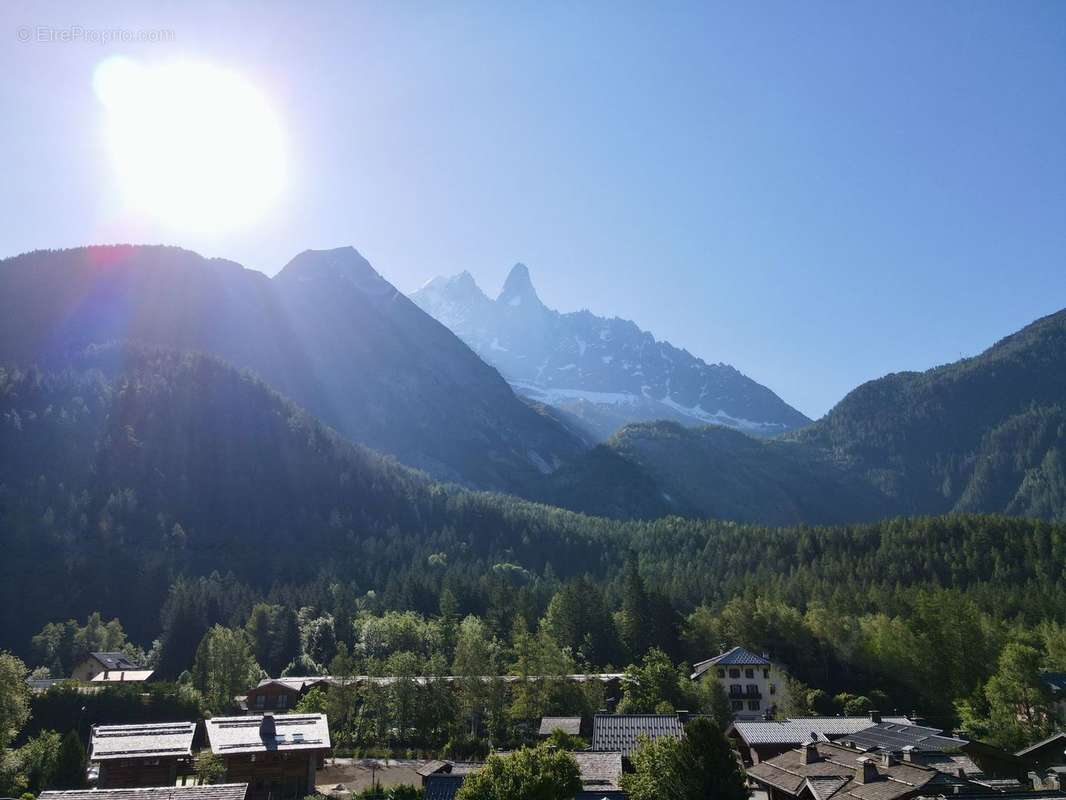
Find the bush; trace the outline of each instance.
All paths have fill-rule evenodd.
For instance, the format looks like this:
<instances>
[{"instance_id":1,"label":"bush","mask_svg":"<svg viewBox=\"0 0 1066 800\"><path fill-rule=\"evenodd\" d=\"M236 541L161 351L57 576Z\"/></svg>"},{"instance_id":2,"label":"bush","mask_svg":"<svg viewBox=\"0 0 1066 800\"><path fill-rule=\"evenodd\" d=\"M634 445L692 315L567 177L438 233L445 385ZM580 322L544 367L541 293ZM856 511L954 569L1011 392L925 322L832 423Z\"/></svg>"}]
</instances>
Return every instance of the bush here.
<instances>
[{"instance_id":1,"label":"bush","mask_svg":"<svg viewBox=\"0 0 1066 800\"><path fill-rule=\"evenodd\" d=\"M467 735L461 735L451 738L443 747L443 758L454 760L481 760L487 757L489 750L488 744L485 740Z\"/></svg>"}]
</instances>

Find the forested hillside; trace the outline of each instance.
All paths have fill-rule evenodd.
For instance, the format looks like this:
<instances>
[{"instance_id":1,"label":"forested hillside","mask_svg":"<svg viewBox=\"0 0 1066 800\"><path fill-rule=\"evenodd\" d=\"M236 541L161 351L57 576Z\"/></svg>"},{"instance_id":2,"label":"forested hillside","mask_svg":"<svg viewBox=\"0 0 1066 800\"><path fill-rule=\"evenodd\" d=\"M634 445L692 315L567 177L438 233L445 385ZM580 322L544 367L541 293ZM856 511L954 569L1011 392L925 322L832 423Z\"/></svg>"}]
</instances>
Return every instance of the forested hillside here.
<instances>
[{"instance_id":1,"label":"forested hillside","mask_svg":"<svg viewBox=\"0 0 1066 800\"><path fill-rule=\"evenodd\" d=\"M211 624L238 622L260 597L341 617L360 608L438 614L446 595L451 615L479 614L494 634L506 640L516 613L535 623L555 593L585 574L595 579L609 608L625 607L627 552L655 598L646 612L656 615L643 635L677 657L704 655L723 635L717 622L701 634L681 625L682 616L699 608L749 616L772 607L790 609L804 624L750 620L736 636L779 653L807 682L860 686L886 670L880 656L853 653L826 628L814 651L803 640L819 625L851 625L865 617L912 620L923 594L949 589L949 596L994 626L1062 621L1066 607L1066 528L1038 521L966 515L819 528L771 528L668 517L652 522L616 523L499 496L446 488L342 439L255 379L209 357L110 346L91 350L62 371L5 370L0 381L0 512L0 625L10 646L23 653L44 623L100 613L121 618L130 636L145 647L161 638L164 672L187 668L196 644ZM586 654L595 666L628 657Z\"/></svg>"},{"instance_id":2,"label":"forested hillside","mask_svg":"<svg viewBox=\"0 0 1066 800\"><path fill-rule=\"evenodd\" d=\"M724 427L687 428L673 421L628 425L605 443L542 480L541 500L586 513L615 517L651 519L668 514L673 514L775 525L856 522L882 518L891 513L891 507L882 494L815 448L790 442L757 439Z\"/></svg>"},{"instance_id":3,"label":"forested hillside","mask_svg":"<svg viewBox=\"0 0 1066 800\"><path fill-rule=\"evenodd\" d=\"M462 342L393 287L353 247L300 253L274 279L230 261L207 259L181 248L121 245L34 252L0 261L0 364L54 363L68 353L117 339L215 355L240 368L248 369L352 440L388 453L441 479L478 487L514 491L584 449L581 441L553 419L516 398L507 383Z\"/></svg>"},{"instance_id":4,"label":"forested hillside","mask_svg":"<svg viewBox=\"0 0 1066 800\"><path fill-rule=\"evenodd\" d=\"M1062 469L1062 448L1066 440L1062 404L1066 399L1066 314L1065 310L1035 322L999 342L979 356L920 373L896 373L856 388L820 422L794 435L795 439L830 450L836 458L849 462L892 501L899 512L937 513L955 508L1005 511L1063 518L1066 475Z\"/></svg>"},{"instance_id":5,"label":"forested hillside","mask_svg":"<svg viewBox=\"0 0 1066 800\"><path fill-rule=\"evenodd\" d=\"M562 470L543 479L538 497L569 508L621 517L651 517L667 511L770 524L855 522L905 514L939 514L954 511L1002 513L1066 521L1066 311L1042 319L993 346L982 355L921 373L898 373L864 384L849 394L821 421L766 443L717 427L687 430L670 423L631 425L621 430L598 451L577 458Z\"/></svg>"},{"instance_id":6,"label":"forested hillside","mask_svg":"<svg viewBox=\"0 0 1066 800\"><path fill-rule=\"evenodd\" d=\"M94 348L61 372L5 369L0 383L2 524L5 558L1 567L4 599L0 628L16 641L45 616L76 615L98 606L122 617L138 637L152 632L165 591L174 575L228 571L258 584L307 582L324 571L344 575L369 587L400 586L395 574L439 551L470 549L468 567L479 571L511 554L539 572L549 553L562 564L596 563L599 551L570 514L529 508L521 537L506 518L515 504L447 491L419 475L341 438L257 380L209 357L123 347ZM552 526L551 517L567 518L548 543L536 529Z\"/></svg>"}]
</instances>

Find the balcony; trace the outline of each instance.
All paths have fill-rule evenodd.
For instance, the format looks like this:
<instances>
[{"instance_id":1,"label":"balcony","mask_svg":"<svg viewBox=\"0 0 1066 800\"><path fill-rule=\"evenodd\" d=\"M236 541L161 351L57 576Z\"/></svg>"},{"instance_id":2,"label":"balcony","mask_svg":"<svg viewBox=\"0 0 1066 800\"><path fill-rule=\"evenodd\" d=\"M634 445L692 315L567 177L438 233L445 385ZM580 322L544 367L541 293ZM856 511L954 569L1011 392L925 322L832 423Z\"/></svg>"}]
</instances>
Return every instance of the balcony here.
<instances>
[{"instance_id":1,"label":"balcony","mask_svg":"<svg viewBox=\"0 0 1066 800\"><path fill-rule=\"evenodd\" d=\"M752 687L741 689L731 687L728 692L729 699L734 700L748 700L761 699L762 695L757 687Z\"/></svg>"}]
</instances>

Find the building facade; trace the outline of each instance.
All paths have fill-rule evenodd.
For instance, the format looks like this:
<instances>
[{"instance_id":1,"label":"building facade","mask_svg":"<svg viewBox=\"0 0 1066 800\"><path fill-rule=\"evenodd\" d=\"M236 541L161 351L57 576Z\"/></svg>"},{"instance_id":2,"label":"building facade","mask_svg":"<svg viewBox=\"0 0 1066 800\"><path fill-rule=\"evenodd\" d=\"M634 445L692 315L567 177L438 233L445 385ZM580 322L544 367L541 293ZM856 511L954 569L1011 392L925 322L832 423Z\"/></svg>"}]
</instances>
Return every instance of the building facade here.
<instances>
[{"instance_id":1,"label":"building facade","mask_svg":"<svg viewBox=\"0 0 1066 800\"><path fill-rule=\"evenodd\" d=\"M738 646L707 660L697 663L691 676L692 680L701 680L711 676L720 682L729 699L734 718L738 720L756 720L772 717L783 700L783 675L765 655L758 655Z\"/></svg>"}]
</instances>

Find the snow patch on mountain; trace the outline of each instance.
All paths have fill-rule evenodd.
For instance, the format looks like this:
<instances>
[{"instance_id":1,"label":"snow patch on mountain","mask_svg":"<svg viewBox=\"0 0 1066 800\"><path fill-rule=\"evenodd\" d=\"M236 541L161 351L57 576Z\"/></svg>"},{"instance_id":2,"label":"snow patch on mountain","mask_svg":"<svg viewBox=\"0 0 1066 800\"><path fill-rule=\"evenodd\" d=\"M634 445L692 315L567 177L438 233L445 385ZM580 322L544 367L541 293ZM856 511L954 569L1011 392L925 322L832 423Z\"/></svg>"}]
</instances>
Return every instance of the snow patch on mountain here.
<instances>
[{"instance_id":1,"label":"snow patch on mountain","mask_svg":"<svg viewBox=\"0 0 1066 800\"><path fill-rule=\"evenodd\" d=\"M498 297L493 301L482 292L468 273L431 280L411 296L413 300L464 340L481 358L493 365L517 392L576 416L587 431L600 438L608 438L617 428L631 422L671 419L689 425L720 424L765 437L807 424L809 420L767 389L725 363L710 364L665 341L660 341L628 320L599 317L586 310L564 314L545 307L536 292L527 267L518 263L510 272Z\"/></svg>"}]
</instances>

